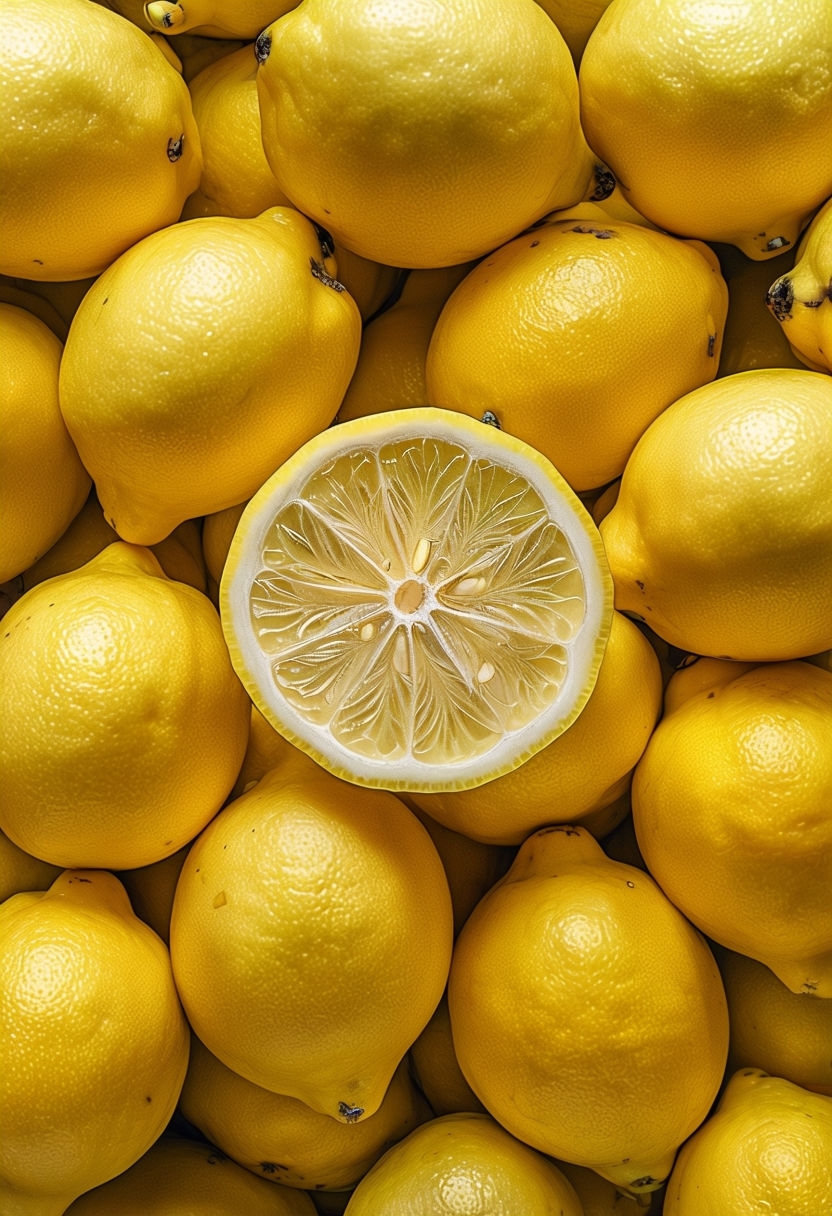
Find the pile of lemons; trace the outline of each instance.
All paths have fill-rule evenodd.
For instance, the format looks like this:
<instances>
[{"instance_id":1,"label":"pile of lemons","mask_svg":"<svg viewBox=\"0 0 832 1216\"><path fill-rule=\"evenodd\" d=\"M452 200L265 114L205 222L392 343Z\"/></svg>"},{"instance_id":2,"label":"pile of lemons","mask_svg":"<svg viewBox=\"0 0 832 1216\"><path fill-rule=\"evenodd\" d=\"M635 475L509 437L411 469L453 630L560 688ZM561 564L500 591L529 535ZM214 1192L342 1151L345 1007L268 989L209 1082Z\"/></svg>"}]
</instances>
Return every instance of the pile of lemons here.
<instances>
[{"instance_id":1,"label":"pile of lemons","mask_svg":"<svg viewBox=\"0 0 832 1216\"><path fill-rule=\"evenodd\" d=\"M660 1216L821 1216L832 1211L832 16L829 0L538 0L2 0L0 27L0 1213L4 1216Z\"/></svg>"}]
</instances>

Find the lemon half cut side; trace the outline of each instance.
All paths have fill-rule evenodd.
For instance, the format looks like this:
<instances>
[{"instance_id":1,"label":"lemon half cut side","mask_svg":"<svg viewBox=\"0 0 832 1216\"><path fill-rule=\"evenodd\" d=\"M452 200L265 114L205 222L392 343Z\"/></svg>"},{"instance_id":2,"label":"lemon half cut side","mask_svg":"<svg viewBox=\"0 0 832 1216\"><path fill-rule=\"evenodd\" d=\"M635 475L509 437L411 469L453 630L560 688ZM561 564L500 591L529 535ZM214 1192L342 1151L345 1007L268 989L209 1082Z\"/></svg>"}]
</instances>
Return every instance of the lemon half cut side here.
<instances>
[{"instance_id":1,"label":"lemon half cut side","mask_svg":"<svg viewBox=\"0 0 832 1216\"><path fill-rule=\"evenodd\" d=\"M248 503L234 535L221 581L220 610L233 664L255 704L277 730L328 770L353 783L396 790L450 790L477 786L518 766L572 724L592 691L612 620L612 585L599 532L583 505L553 465L531 446L477 419L436 407L410 407L335 424L309 441L274 473Z\"/></svg>"}]
</instances>

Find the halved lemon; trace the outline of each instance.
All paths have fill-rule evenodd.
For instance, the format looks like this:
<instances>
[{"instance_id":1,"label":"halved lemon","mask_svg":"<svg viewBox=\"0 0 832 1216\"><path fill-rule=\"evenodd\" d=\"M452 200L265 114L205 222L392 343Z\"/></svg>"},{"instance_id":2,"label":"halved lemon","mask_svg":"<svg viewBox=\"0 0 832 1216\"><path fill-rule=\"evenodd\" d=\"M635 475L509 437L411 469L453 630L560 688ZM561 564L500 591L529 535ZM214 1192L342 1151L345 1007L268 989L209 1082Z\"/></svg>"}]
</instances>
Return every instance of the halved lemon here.
<instances>
[{"instance_id":1,"label":"halved lemon","mask_svg":"<svg viewBox=\"0 0 832 1216\"><path fill-rule=\"evenodd\" d=\"M335 424L306 443L272 475L246 506L232 541L221 581L220 608L232 660L254 703L275 729L333 773L354 783L396 790L448 790L474 787L515 768L570 726L592 692L611 623L612 583L597 527L575 494L551 463L531 446L465 414L433 407L414 407Z\"/></svg>"}]
</instances>

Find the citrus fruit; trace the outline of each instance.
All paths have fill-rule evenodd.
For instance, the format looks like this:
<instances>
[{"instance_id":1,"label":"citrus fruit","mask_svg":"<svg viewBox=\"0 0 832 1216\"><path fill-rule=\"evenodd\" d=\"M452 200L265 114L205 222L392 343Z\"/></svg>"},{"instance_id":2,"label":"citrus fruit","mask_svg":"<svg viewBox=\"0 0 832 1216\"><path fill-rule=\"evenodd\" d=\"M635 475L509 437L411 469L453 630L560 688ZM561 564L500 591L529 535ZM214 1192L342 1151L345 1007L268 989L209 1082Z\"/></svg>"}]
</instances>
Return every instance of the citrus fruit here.
<instances>
[{"instance_id":1,"label":"citrus fruit","mask_svg":"<svg viewBox=\"0 0 832 1216\"><path fill-rule=\"evenodd\" d=\"M3 235L0 272L33 280L83 279L97 274L137 239L177 220L185 199L197 187L202 166L199 139L186 84L147 35L122 16L88 0L5 0L0 19L0 132L4 184L0 213Z\"/></svg>"},{"instance_id":2,"label":"citrus fruit","mask_svg":"<svg viewBox=\"0 0 832 1216\"><path fill-rule=\"evenodd\" d=\"M827 152L832 140L832 13L826 0L808 0L786 11L778 0L754 0L716 5L707 0L614 0L599 18L587 42L580 64L581 119L590 145L612 171L634 208L661 228L683 236L737 245L749 258L770 259L796 242L802 227L832 191L832 168Z\"/></svg>"},{"instance_id":3,"label":"citrus fruit","mask_svg":"<svg viewBox=\"0 0 832 1216\"><path fill-rule=\"evenodd\" d=\"M632 789L633 819L640 849L651 874L682 912L714 941L766 964L792 992L832 996L832 820L828 811L832 794L832 673L803 661L759 665L687 699L659 722L635 770Z\"/></svg>"},{"instance_id":4,"label":"citrus fruit","mask_svg":"<svg viewBox=\"0 0 832 1216\"><path fill-rule=\"evenodd\" d=\"M760 1069L746 1068L732 1074L715 1112L682 1147L667 1187L663 1211L666 1216L747 1216L751 1213L783 1213L792 1216L818 1216L832 1209L832 1098L812 1093L784 1079L768 1075Z\"/></svg>"},{"instance_id":5,"label":"citrus fruit","mask_svg":"<svg viewBox=\"0 0 832 1216\"><path fill-rule=\"evenodd\" d=\"M491 844L518 845L536 829L553 822L581 823L590 827L590 817L629 790L632 771L647 744L662 707L662 679L657 655L638 626L620 613L614 611L607 644L593 691L580 714L568 729L517 768L473 789L438 792L413 792L410 796L426 813L454 831Z\"/></svg>"},{"instance_id":6,"label":"citrus fruit","mask_svg":"<svg viewBox=\"0 0 832 1216\"><path fill-rule=\"evenodd\" d=\"M423 1124L392 1148L367 1172L352 1193L345 1209L345 1216L453 1216L463 1212L468 1216L543 1216L583 1216L582 1207L572 1186L554 1163L514 1138L482 1111L447 1114Z\"/></svg>"},{"instance_id":7,"label":"citrus fruit","mask_svg":"<svg viewBox=\"0 0 832 1216\"><path fill-rule=\"evenodd\" d=\"M728 1002L730 1031L728 1068L732 1072L744 1067L755 1067L816 1092L832 1095L832 1060L829 1045L832 1040L832 1000L809 1000L804 993L794 994L764 964L733 951L715 946L715 954L722 976Z\"/></svg>"},{"instance_id":8,"label":"citrus fruit","mask_svg":"<svg viewBox=\"0 0 832 1216\"><path fill-rule=\"evenodd\" d=\"M503 429L539 448L577 492L600 487L619 475L635 443L648 424L678 396L716 377L728 297L715 255L700 242L683 241L640 224L595 221L574 208L575 219L550 219L504 245L479 262L455 289L439 315L428 348L425 371L429 403L481 417L489 409Z\"/></svg>"},{"instance_id":9,"label":"citrus fruit","mask_svg":"<svg viewBox=\"0 0 832 1216\"><path fill-rule=\"evenodd\" d=\"M382 310L364 329L356 368L338 411L337 422L353 418L409 406L422 406L428 402L425 368L427 352L437 318L448 295L471 267L467 262L464 266L409 271L397 299L389 307Z\"/></svg>"},{"instance_id":10,"label":"citrus fruit","mask_svg":"<svg viewBox=\"0 0 832 1216\"><path fill-rule=\"evenodd\" d=\"M475 8L460 0L427 0L415 6L390 0L306 0L263 30L256 41L263 148L282 190L299 209L329 230L337 242L372 260L395 266L431 268L462 263L483 255L553 208L569 205L595 190L595 160L580 129L577 79L571 55L558 29L533 0L487 0Z\"/></svg>"},{"instance_id":11,"label":"citrus fruit","mask_svg":"<svg viewBox=\"0 0 832 1216\"><path fill-rule=\"evenodd\" d=\"M44 554L69 525L83 505L90 487L90 478L69 435L59 407L58 384L63 344L40 318L18 306L0 302L0 422L3 436L0 445L0 512L4 521L0 537L0 584L19 575Z\"/></svg>"},{"instance_id":12,"label":"citrus fruit","mask_svg":"<svg viewBox=\"0 0 832 1216\"><path fill-rule=\"evenodd\" d=\"M193 1140L165 1134L134 1165L114 1179L81 1196L67 1209L66 1216L149 1216L248 1216L315 1216L315 1209L310 1196L255 1177L209 1145Z\"/></svg>"},{"instance_id":13,"label":"citrus fruit","mask_svg":"<svg viewBox=\"0 0 832 1216\"><path fill-rule=\"evenodd\" d=\"M438 1004L446 982L452 942L452 905L442 864L425 828L394 794L347 785L295 751L218 814L193 843L176 886L170 928L171 953L178 989L195 1034L226 1066L260 1087L296 1098L325 1115L349 1123L376 1113L398 1064Z\"/></svg>"},{"instance_id":14,"label":"citrus fruit","mask_svg":"<svg viewBox=\"0 0 832 1216\"><path fill-rule=\"evenodd\" d=\"M651 423L627 461L615 503L599 525L614 580L616 608L641 617L660 638L686 652L751 661L792 660L832 646L832 498L826 491L832 477L832 380L822 373L784 368L758 368L722 377L679 398Z\"/></svg>"},{"instance_id":15,"label":"citrus fruit","mask_svg":"<svg viewBox=\"0 0 832 1216\"><path fill-rule=\"evenodd\" d=\"M258 66L253 44L249 42L211 62L195 75L188 85L194 117L199 132L203 164L199 187L184 203L182 218L190 218L201 215L224 215L252 218L274 205L287 205L288 201L279 188L264 153L260 133L260 118L256 80Z\"/></svg>"},{"instance_id":16,"label":"citrus fruit","mask_svg":"<svg viewBox=\"0 0 832 1216\"><path fill-rule=\"evenodd\" d=\"M725 996L716 963L706 943L646 872L607 857L593 836L580 827L556 826L542 829L525 840L506 876L478 903L457 938L449 979L448 996L453 1039L461 1071L488 1111L512 1134L547 1155L591 1168L625 1190L642 1195L658 1189L669 1173L678 1147L704 1120L721 1083L727 1054L728 1020Z\"/></svg>"},{"instance_id":17,"label":"citrus fruit","mask_svg":"<svg viewBox=\"0 0 832 1216\"><path fill-rule=\"evenodd\" d=\"M357 783L404 790L461 788L476 785L520 764L572 724L592 692L610 626L611 590L597 528L557 471L530 446L465 415L426 407L391 411L338 424L315 437L275 472L247 504L232 542L220 589L221 612L232 659L255 704L275 728L333 772Z\"/></svg>"},{"instance_id":18,"label":"citrus fruit","mask_svg":"<svg viewBox=\"0 0 832 1216\"><path fill-rule=\"evenodd\" d=\"M766 294L766 303L772 315L781 324L782 332L795 356L810 369L828 373L832 371L832 248L832 198L829 198L812 219L800 241L793 266L787 269L772 282Z\"/></svg>"},{"instance_id":19,"label":"citrus fruit","mask_svg":"<svg viewBox=\"0 0 832 1216\"><path fill-rule=\"evenodd\" d=\"M111 873L99 870L66 870L43 892L19 892L0 904L0 1207L7 1216L60 1216L77 1196L117 1175L134 1163L160 1135L174 1111L184 1078L189 1051L188 1032L174 986L167 949L157 936L134 915L123 887Z\"/></svg>"},{"instance_id":20,"label":"citrus fruit","mask_svg":"<svg viewBox=\"0 0 832 1216\"><path fill-rule=\"evenodd\" d=\"M55 543L35 562L24 570L21 577L22 590L26 590L44 580L79 568L109 545L119 540L118 535L106 520L101 505L93 492ZM150 548L167 576L177 581L187 583L204 593L207 589L207 576L202 555L200 530L195 520L184 520L165 538Z\"/></svg>"},{"instance_id":21,"label":"citrus fruit","mask_svg":"<svg viewBox=\"0 0 832 1216\"><path fill-rule=\"evenodd\" d=\"M567 43L577 68L590 33L610 0L538 0L539 5L555 23Z\"/></svg>"},{"instance_id":22,"label":"citrus fruit","mask_svg":"<svg viewBox=\"0 0 832 1216\"><path fill-rule=\"evenodd\" d=\"M447 995L443 994L442 998L424 1029L411 1046L409 1057L410 1068L419 1088L429 1103L434 1115L439 1116L456 1112L485 1111L484 1106L471 1088L461 1071L454 1048Z\"/></svg>"},{"instance_id":23,"label":"citrus fruit","mask_svg":"<svg viewBox=\"0 0 832 1216\"><path fill-rule=\"evenodd\" d=\"M73 317L62 360L59 389L62 415L91 476L108 520L122 538L136 544L157 544L185 519L218 511L245 500L285 458L333 419L358 357L361 323L356 304L330 272L335 270L312 223L292 208L273 207L254 218L208 217L179 222L146 238L113 262L92 286Z\"/></svg>"},{"instance_id":24,"label":"citrus fruit","mask_svg":"<svg viewBox=\"0 0 832 1216\"><path fill-rule=\"evenodd\" d=\"M142 866L172 854L195 836L221 806L232 786L244 754L250 715L248 700L230 664L217 613L207 597L188 585L168 579L150 550L116 541L79 569L39 583L24 594L4 616L0 652L0 828L22 849L53 864L111 869Z\"/></svg>"},{"instance_id":25,"label":"citrus fruit","mask_svg":"<svg viewBox=\"0 0 832 1216\"><path fill-rule=\"evenodd\" d=\"M313 1109L298 1099L264 1089L230 1070L195 1037L179 1107L186 1118L229 1158L261 1178L309 1191L342 1190L352 1187L387 1148L432 1114L408 1073L406 1060L398 1065L376 1113L350 1125Z\"/></svg>"},{"instance_id":26,"label":"citrus fruit","mask_svg":"<svg viewBox=\"0 0 832 1216\"><path fill-rule=\"evenodd\" d=\"M236 0L231 6L219 0L149 0L110 0L111 5L145 30L153 30L171 39L175 49L181 41L198 38L209 40L249 40L255 37L265 25L296 5L299 0Z\"/></svg>"},{"instance_id":27,"label":"citrus fruit","mask_svg":"<svg viewBox=\"0 0 832 1216\"><path fill-rule=\"evenodd\" d=\"M756 368L789 367L799 369L805 366L792 350L782 326L778 324L766 304L766 297L772 281L773 268L770 262L750 259L732 246L721 246L720 261L728 285L729 301L718 375L723 376ZM779 256L777 266L786 274L794 262L794 248Z\"/></svg>"}]
</instances>

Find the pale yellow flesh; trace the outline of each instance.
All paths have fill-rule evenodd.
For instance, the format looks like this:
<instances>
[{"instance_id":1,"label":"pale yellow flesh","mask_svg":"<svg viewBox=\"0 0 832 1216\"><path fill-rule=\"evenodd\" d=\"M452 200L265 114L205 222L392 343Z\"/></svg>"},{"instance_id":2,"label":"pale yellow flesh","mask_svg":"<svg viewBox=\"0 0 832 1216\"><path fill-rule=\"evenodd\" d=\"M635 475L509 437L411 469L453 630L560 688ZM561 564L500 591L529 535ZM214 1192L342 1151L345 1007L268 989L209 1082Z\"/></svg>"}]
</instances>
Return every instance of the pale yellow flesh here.
<instances>
[{"instance_id":1,"label":"pale yellow flesh","mask_svg":"<svg viewBox=\"0 0 832 1216\"><path fill-rule=\"evenodd\" d=\"M309 478L301 492L279 510L267 534L262 568L250 592L251 621L281 694L310 721L327 728L342 747L364 757L395 760L407 754L429 763L444 764L489 750L506 732L526 725L549 703L564 679L568 658L565 647L574 637L584 616L584 582L570 545L536 490L522 477L445 439L397 440L375 451L360 447L337 456Z\"/></svg>"}]
</instances>

